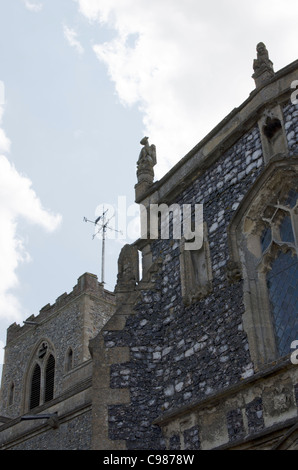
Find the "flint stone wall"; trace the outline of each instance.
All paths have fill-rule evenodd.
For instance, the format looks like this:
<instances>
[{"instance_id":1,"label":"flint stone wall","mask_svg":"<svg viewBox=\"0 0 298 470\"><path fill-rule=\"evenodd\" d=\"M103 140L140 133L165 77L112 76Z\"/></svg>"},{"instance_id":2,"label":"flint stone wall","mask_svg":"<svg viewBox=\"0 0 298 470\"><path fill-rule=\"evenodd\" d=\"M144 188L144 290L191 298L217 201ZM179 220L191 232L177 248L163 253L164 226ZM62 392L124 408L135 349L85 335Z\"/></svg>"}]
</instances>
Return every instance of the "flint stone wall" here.
<instances>
[{"instance_id":1,"label":"flint stone wall","mask_svg":"<svg viewBox=\"0 0 298 470\"><path fill-rule=\"evenodd\" d=\"M263 158L259 130L256 125L200 177L196 180L172 203L187 204L204 204L204 220L207 224L213 276L212 291L208 296L185 308L182 300L180 278L180 240L157 240L151 243L153 262L162 259L162 265L157 275L154 288L150 290L142 289L142 281L139 286L141 299L121 332L105 332L105 343L107 347L126 346L130 348L130 362L111 366L110 387L115 388L130 388L131 405L109 406L109 437L113 440L126 440L127 449L161 449L166 446L159 427L150 423L164 412L178 408L207 397L211 394L254 374L247 338L242 326L243 302L242 280L232 284L227 281L227 263L229 259L227 236L227 226L242 199L263 169ZM185 438L188 446L199 447L197 429L189 429ZM172 449L177 447L173 438Z\"/></svg>"}]
</instances>

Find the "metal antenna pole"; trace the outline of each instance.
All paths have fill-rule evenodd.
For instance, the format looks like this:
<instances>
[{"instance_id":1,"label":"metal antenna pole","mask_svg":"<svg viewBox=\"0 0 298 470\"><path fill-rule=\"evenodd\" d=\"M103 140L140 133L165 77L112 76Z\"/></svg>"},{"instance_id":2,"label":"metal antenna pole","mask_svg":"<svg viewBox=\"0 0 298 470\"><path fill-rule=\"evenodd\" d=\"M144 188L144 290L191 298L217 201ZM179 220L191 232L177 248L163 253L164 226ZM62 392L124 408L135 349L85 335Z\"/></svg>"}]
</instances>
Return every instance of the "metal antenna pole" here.
<instances>
[{"instance_id":1,"label":"metal antenna pole","mask_svg":"<svg viewBox=\"0 0 298 470\"><path fill-rule=\"evenodd\" d=\"M103 212L102 219L102 229L103 233L102 240L102 255L101 278L101 282L104 283L104 278L105 260L105 229L106 231L105 222L105 212Z\"/></svg>"},{"instance_id":2,"label":"metal antenna pole","mask_svg":"<svg viewBox=\"0 0 298 470\"><path fill-rule=\"evenodd\" d=\"M104 279L105 259L105 231L103 231L102 248L102 263L101 278L101 282L104 283Z\"/></svg>"},{"instance_id":3,"label":"metal antenna pole","mask_svg":"<svg viewBox=\"0 0 298 470\"><path fill-rule=\"evenodd\" d=\"M113 229L111 229L108 225L112 217L106 222L105 220L105 216L108 210L108 208L105 212L103 207L103 212L101 216L97 217L98 218L94 221L89 220L85 217L82 219L86 222L90 222L97 226L99 221L101 220L101 225L97 233L95 234L94 234L92 238L94 239L95 235L101 231L102 231L102 247L101 274L101 282L104 283L105 271L105 238L106 230L107 228L116 232L122 233L121 231Z\"/></svg>"}]
</instances>

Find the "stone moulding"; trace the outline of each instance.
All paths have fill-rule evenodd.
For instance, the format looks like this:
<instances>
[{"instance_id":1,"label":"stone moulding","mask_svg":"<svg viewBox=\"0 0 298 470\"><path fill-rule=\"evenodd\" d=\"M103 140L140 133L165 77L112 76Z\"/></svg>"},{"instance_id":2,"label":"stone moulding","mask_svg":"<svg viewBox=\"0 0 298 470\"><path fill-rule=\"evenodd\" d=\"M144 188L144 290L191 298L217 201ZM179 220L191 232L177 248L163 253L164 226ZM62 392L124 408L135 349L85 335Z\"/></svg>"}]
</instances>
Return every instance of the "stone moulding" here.
<instances>
[{"instance_id":1,"label":"stone moulding","mask_svg":"<svg viewBox=\"0 0 298 470\"><path fill-rule=\"evenodd\" d=\"M241 266L238 243L237 242L237 231L241 230L241 224L245 217L248 217L252 220L257 217L259 211L258 207L263 200L263 204L269 201L265 194L273 194L274 186L278 187L284 180L286 171L290 177L298 178L298 155L294 157L289 157L286 155L276 155L276 156L265 169L247 193L236 210L228 228L228 236L230 252L230 259L234 266Z\"/></svg>"},{"instance_id":2,"label":"stone moulding","mask_svg":"<svg viewBox=\"0 0 298 470\"><path fill-rule=\"evenodd\" d=\"M183 432L189 426L197 426L200 438L201 450L217 449L252 448L260 442L262 448L270 449L283 444L285 429L289 434L296 430L291 427L297 424L297 416L295 396L295 388L297 380L297 367L290 362L289 357L269 364L265 368L254 375L209 396L203 399L165 413L152 422L162 428L166 441L170 440L171 436L180 436L183 445ZM250 429L246 413L247 407L258 398L261 404L260 413L264 424L258 429ZM243 432L232 438L228 432L228 414L234 410L239 411L239 415L243 421Z\"/></svg>"},{"instance_id":3,"label":"stone moulding","mask_svg":"<svg viewBox=\"0 0 298 470\"><path fill-rule=\"evenodd\" d=\"M286 176L291 179L298 179L298 155L293 157L289 157L285 155L277 155L270 163L259 177L243 199L238 207L228 228L228 234L230 257L231 266L241 266L241 262L239 254L239 246L237 240L237 233L246 229L240 226L242 225L244 219L250 220L252 224L256 224L256 220L258 219L259 206L268 203L268 194L274 195L274 187L280 188L285 179Z\"/></svg>"}]
</instances>

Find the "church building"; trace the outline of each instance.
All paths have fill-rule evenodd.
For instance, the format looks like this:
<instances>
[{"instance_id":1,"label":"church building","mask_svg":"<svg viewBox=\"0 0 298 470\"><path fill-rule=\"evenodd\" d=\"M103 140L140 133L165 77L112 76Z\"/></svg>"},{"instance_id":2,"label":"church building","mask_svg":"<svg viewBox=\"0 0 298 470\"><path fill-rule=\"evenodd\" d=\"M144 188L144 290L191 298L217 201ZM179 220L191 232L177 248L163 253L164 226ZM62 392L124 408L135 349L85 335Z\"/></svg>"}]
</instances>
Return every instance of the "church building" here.
<instances>
[{"instance_id":1,"label":"church building","mask_svg":"<svg viewBox=\"0 0 298 470\"><path fill-rule=\"evenodd\" d=\"M135 199L141 210L141 235L138 240L123 247L119 256L117 284L114 292L107 291L94 274L85 273L78 280L72 292L61 295L54 304L43 307L37 316L30 316L22 327L14 323L8 328L0 398L0 449L133 450L298 449L298 117L298 60L275 72L265 45L260 42L253 65L254 89L246 100L236 108L159 180L154 181L154 168L159 154L146 136L143 140L136 172ZM143 263L139 270L139 255Z\"/></svg>"}]
</instances>

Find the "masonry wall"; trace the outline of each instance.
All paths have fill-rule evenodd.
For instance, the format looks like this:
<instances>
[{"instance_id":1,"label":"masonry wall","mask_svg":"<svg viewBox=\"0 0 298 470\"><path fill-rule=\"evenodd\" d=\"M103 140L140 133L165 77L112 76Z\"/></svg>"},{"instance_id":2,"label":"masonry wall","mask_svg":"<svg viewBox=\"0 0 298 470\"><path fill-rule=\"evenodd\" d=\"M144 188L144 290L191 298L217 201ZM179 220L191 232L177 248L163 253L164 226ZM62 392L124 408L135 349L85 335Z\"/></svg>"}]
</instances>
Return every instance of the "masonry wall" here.
<instances>
[{"instance_id":1,"label":"masonry wall","mask_svg":"<svg viewBox=\"0 0 298 470\"><path fill-rule=\"evenodd\" d=\"M200 177L195 180L174 202L181 204L204 204L204 219L207 223L213 276L212 291L207 297L187 307L183 304L181 292L180 265L180 242L172 240L156 240L151 245L153 262L160 259L162 264L157 274L154 289L144 291L140 282L140 299L122 332L105 332L106 347L130 347L131 362L111 367L111 388L130 387L131 406L109 406L110 439L125 439L128 448L161 448L165 445L159 428L150 424L163 412L198 400L253 374L253 367L249 352L247 338L242 326L243 303L242 298L242 281L230 284L227 278L228 247L227 236L227 227L232 216L244 195L261 172L263 165L261 144L258 127L256 125ZM190 429L188 440L197 439L196 429Z\"/></svg>"},{"instance_id":2,"label":"masonry wall","mask_svg":"<svg viewBox=\"0 0 298 470\"><path fill-rule=\"evenodd\" d=\"M283 111L285 119L285 130L287 138L289 150L289 155L292 156L298 153L298 104L288 103L284 105Z\"/></svg>"},{"instance_id":3,"label":"masonry wall","mask_svg":"<svg viewBox=\"0 0 298 470\"><path fill-rule=\"evenodd\" d=\"M2 426L1 431L0 450L91 450L91 423L92 415L90 402L89 405L74 414L70 413L64 416L60 412L59 427L53 428L47 424L47 420L22 422L16 420L8 426Z\"/></svg>"},{"instance_id":4,"label":"masonry wall","mask_svg":"<svg viewBox=\"0 0 298 470\"><path fill-rule=\"evenodd\" d=\"M58 430L46 428L44 433L37 433L37 435L18 444L13 447L14 450L91 450L91 412L89 412L71 420L71 421L61 424Z\"/></svg>"},{"instance_id":5,"label":"masonry wall","mask_svg":"<svg viewBox=\"0 0 298 470\"><path fill-rule=\"evenodd\" d=\"M6 363L4 373L2 389L1 410L1 414L11 417L15 417L25 412L28 408L27 402L30 397L24 397L26 377L26 372L30 364L30 360L32 352L38 343L44 338L51 342L55 349L55 359L56 363L55 378L55 395L59 395L62 391L65 368L66 354L69 347L73 347L74 357L74 367L79 364L81 357L82 341L81 343L82 320L79 315L81 306L78 300L64 307L60 314L56 315L44 324L38 327L25 325L23 334L18 337L16 341L12 341L8 344L6 356ZM13 404L8 406L9 385L13 381L15 387ZM80 318L76 323L72 320L77 317Z\"/></svg>"}]
</instances>

